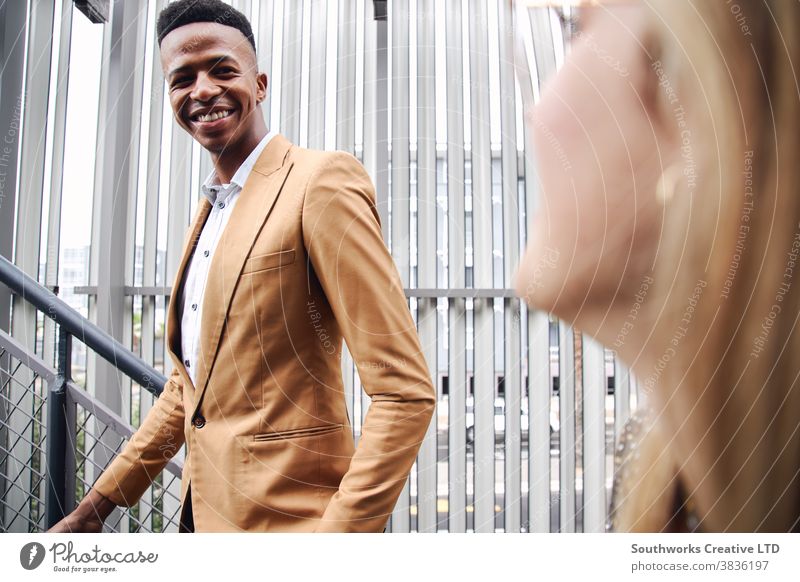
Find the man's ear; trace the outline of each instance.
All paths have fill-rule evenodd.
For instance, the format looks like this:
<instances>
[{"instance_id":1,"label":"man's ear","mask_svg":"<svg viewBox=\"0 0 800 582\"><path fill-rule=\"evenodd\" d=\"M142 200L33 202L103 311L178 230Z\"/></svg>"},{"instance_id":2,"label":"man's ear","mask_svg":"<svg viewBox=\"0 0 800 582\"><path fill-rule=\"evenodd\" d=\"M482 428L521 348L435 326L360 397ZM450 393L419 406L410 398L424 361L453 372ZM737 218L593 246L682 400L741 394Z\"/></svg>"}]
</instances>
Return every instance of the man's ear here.
<instances>
[{"instance_id":1,"label":"man's ear","mask_svg":"<svg viewBox=\"0 0 800 582\"><path fill-rule=\"evenodd\" d=\"M257 102L260 103L264 101L266 97L267 93L268 79L266 73L258 73L257 80Z\"/></svg>"}]
</instances>

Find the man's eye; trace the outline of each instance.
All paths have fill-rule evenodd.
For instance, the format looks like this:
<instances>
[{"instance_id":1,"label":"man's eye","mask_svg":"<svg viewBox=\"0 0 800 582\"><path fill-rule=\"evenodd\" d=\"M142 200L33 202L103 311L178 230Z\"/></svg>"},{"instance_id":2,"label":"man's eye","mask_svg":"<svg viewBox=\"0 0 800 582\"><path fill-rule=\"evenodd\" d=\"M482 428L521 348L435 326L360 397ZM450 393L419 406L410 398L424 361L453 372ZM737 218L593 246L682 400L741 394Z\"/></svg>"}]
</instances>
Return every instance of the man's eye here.
<instances>
[{"instance_id":1,"label":"man's eye","mask_svg":"<svg viewBox=\"0 0 800 582\"><path fill-rule=\"evenodd\" d=\"M235 72L233 68L227 67L216 67L213 71L214 73L222 75L233 73Z\"/></svg>"},{"instance_id":2,"label":"man's eye","mask_svg":"<svg viewBox=\"0 0 800 582\"><path fill-rule=\"evenodd\" d=\"M186 85L190 80L189 78L185 77L181 77L173 80L171 84L172 87L178 87Z\"/></svg>"}]
</instances>

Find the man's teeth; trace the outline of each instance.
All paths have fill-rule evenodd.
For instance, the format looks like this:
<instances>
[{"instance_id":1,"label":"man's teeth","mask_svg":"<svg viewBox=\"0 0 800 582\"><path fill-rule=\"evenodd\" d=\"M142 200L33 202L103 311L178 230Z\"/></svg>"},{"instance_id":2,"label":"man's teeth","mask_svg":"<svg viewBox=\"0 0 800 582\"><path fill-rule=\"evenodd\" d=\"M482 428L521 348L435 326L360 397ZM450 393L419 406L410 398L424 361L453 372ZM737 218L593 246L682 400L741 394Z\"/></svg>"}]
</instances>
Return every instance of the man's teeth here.
<instances>
[{"instance_id":1,"label":"man's teeth","mask_svg":"<svg viewBox=\"0 0 800 582\"><path fill-rule=\"evenodd\" d=\"M229 116L232 111L219 111L208 114L204 115L200 115L197 119L201 122L207 122L212 121Z\"/></svg>"}]
</instances>

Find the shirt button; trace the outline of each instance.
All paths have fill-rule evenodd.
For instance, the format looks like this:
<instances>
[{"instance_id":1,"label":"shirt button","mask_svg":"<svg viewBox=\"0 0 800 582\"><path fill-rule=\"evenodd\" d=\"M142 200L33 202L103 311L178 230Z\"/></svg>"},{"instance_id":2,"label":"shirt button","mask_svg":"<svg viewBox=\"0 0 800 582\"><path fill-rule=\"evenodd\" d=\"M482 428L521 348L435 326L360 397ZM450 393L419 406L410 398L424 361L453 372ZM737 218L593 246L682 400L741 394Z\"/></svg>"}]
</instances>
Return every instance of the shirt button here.
<instances>
[{"instance_id":1,"label":"shirt button","mask_svg":"<svg viewBox=\"0 0 800 582\"><path fill-rule=\"evenodd\" d=\"M225 207L225 203L223 202L219 202L217 205L217 206L219 209L223 209Z\"/></svg>"},{"instance_id":2,"label":"shirt button","mask_svg":"<svg viewBox=\"0 0 800 582\"><path fill-rule=\"evenodd\" d=\"M195 311L197 310L198 305L195 303L191 305L191 309Z\"/></svg>"},{"instance_id":3,"label":"shirt button","mask_svg":"<svg viewBox=\"0 0 800 582\"><path fill-rule=\"evenodd\" d=\"M205 250L203 253L204 258L205 257L208 257L210 253L210 251L209 250Z\"/></svg>"},{"instance_id":4,"label":"shirt button","mask_svg":"<svg viewBox=\"0 0 800 582\"><path fill-rule=\"evenodd\" d=\"M187 368L190 367L190 360L186 359L188 360L184 360L184 363Z\"/></svg>"},{"instance_id":5,"label":"shirt button","mask_svg":"<svg viewBox=\"0 0 800 582\"><path fill-rule=\"evenodd\" d=\"M203 427L205 424L205 419L202 415L198 415L193 418L192 423L194 427L198 429Z\"/></svg>"}]
</instances>

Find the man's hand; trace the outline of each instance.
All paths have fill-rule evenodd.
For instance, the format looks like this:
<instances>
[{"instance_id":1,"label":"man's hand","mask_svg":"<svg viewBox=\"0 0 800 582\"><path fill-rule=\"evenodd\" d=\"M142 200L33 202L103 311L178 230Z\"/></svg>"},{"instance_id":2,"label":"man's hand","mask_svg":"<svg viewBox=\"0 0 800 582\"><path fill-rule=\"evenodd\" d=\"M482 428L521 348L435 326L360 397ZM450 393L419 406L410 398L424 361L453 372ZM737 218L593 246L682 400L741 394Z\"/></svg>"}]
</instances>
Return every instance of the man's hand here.
<instances>
[{"instance_id":1,"label":"man's hand","mask_svg":"<svg viewBox=\"0 0 800 582\"><path fill-rule=\"evenodd\" d=\"M101 533L104 522L115 508L116 504L92 489L73 512L69 514L47 531L47 533Z\"/></svg>"}]
</instances>

